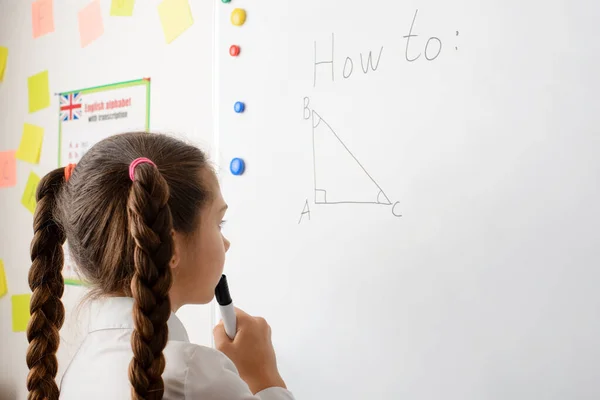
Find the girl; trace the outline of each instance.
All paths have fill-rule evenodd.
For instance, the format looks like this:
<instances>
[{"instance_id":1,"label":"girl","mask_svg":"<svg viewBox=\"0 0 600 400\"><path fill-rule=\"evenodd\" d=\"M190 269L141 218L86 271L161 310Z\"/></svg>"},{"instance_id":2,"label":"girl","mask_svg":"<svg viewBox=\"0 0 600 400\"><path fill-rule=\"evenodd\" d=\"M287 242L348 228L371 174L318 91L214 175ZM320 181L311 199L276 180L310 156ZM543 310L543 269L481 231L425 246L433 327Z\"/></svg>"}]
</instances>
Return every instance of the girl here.
<instances>
[{"instance_id":1,"label":"girl","mask_svg":"<svg viewBox=\"0 0 600 400\"><path fill-rule=\"evenodd\" d=\"M232 342L226 335L222 323L214 329L215 344L220 351L191 344L183 326L173 312L183 305L210 302L223 270L225 254L231 244L221 234L220 228L226 208L215 174L200 150L170 137L140 132L114 136L95 145L78 164L52 171L41 180L37 192L37 208L34 219L34 236L31 247L32 266L29 273L29 283L33 293L30 307L31 317L27 332L29 343L27 363L30 370L27 380L30 400L80 399L169 399L288 400L292 398L277 370L270 329L264 319L252 317L237 309L237 334ZM61 273L64 257L62 247L66 241L80 271L93 290L90 331L64 374L60 390L55 382L59 334L64 318L64 309L61 301L64 285Z\"/></svg>"}]
</instances>

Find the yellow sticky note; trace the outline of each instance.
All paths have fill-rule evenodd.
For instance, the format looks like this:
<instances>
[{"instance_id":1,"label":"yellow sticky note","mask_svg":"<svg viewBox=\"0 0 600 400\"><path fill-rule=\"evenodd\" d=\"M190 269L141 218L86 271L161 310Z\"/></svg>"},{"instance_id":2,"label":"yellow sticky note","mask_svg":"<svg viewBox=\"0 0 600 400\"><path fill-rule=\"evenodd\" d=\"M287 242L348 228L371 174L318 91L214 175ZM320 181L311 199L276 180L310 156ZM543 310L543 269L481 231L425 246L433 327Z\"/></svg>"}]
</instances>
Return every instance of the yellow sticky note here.
<instances>
[{"instance_id":1,"label":"yellow sticky note","mask_svg":"<svg viewBox=\"0 0 600 400\"><path fill-rule=\"evenodd\" d=\"M97 39L104 33L104 29L101 11L100 0L95 0L79 11L78 15L80 38L80 43L82 48L85 47Z\"/></svg>"},{"instance_id":2,"label":"yellow sticky note","mask_svg":"<svg viewBox=\"0 0 600 400\"><path fill-rule=\"evenodd\" d=\"M28 78L29 113L32 113L50 106L50 96L48 76L48 71L44 71Z\"/></svg>"},{"instance_id":3,"label":"yellow sticky note","mask_svg":"<svg viewBox=\"0 0 600 400\"><path fill-rule=\"evenodd\" d=\"M0 46L0 82L3 81L5 69L6 69L7 62L8 56L8 48Z\"/></svg>"},{"instance_id":4,"label":"yellow sticky note","mask_svg":"<svg viewBox=\"0 0 600 400\"><path fill-rule=\"evenodd\" d=\"M40 181L40 177L33 172L31 172L28 179L22 198L21 202L33 215L36 207L36 192L38 185Z\"/></svg>"},{"instance_id":5,"label":"yellow sticky note","mask_svg":"<svg viewBox=\"0 0 600 400\"><path fill-rule=\"evenodd\" d=\"M111 7L110 16L132 16L135 2L135 0L112 0Z\"/></svg>"},{"instance_id":6,"label":"yellow sticky note","mask_svg":"<svg viewBox=\"0 0 600 400\"><path fill-rule=\"evenodd\" d=\"M4 296L7 292L8 291L7 286L5 271L3 262L0 258L0 297Z\"/></svg>"},{"instance_id":7,"label":"yellow sticky note","mask_svg":"<svg viewBox=\"0 0 600 400\"><path fill-rule=\"evenodd\" d=\"M25 123L24 126L20 144L15 156L17 159L34 164L38 164L39 163L44 134L44 129L41 127Z\"/></svg>"},{"instance_id":8,"label":"yellow sticky note","mask_svg":"<svg viewBox=\"0 0 600 400\"><path fill-rule=\"evenodd\" d=\"M188 1L189 0L163 0L158 7L158 11L167 44L170 43L190 27L193 25L193 19Z\"/></svg>"},{"instance_id":9,"label":"yellow sticky note","mask_svg":"<svg viewBox=\"0 0 600 400\"><path fill-rule=\"evenodd\" d=\"M12 301L12 318L13 332L23 332L27 330L27 325L29 321L30 317L30 306L31 294L22 294L20 295L13 295L11 299Z\"/></svg>"}]
</instances>

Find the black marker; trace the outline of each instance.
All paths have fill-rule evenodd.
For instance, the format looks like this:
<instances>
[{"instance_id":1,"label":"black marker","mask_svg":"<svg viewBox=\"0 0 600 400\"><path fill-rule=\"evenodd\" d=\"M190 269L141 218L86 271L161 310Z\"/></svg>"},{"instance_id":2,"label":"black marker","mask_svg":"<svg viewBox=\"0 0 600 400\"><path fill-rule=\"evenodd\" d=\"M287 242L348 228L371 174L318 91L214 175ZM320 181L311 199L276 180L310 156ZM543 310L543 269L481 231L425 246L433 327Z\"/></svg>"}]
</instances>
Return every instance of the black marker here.
<instances>
[{"instance_id":1,"label":"black marker","mask_svg":"<svg viewBox=\"0 0 600 400\"><path fill-rule=\"evenodd\" d=\"M221 315L223 320L225 331L228 337L232 340L234 339L236 332L236 316L234 306L229 291L227 280L225 275L222 276L215 290L215 296L220 308Z\"/></svg>"}]
</instances>

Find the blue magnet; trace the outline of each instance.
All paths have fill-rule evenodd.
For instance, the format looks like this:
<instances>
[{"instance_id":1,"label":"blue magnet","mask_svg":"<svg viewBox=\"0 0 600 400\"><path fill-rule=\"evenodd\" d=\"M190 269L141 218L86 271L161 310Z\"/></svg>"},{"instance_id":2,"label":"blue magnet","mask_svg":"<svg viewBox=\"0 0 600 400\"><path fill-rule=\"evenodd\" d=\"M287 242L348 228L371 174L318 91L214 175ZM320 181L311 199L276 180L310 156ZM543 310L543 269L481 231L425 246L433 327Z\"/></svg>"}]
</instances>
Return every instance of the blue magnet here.
<instances>
[{"instance_id":1,"label":"blue magnet","mask_svg":"<svg viewBox=\"0 0 600 400\"><path fill-rule=\"evenodd\" d=\"M239 102L239 101L234 104L234 109L236 113L243 113L245 110L245 105L243 102Z\"/></svg>"},{"instance_id":2,"label":"blue magnet","mask_svg":"<svg viewBox=\"0 0 600 400\"><path fill-rule=\"evenodd\" d=\"M233 158L230 164L230 170L233 175L241 175L244 173L245 169L245 164L243 160L239 158Z\"/></svg>"}]
</instances>

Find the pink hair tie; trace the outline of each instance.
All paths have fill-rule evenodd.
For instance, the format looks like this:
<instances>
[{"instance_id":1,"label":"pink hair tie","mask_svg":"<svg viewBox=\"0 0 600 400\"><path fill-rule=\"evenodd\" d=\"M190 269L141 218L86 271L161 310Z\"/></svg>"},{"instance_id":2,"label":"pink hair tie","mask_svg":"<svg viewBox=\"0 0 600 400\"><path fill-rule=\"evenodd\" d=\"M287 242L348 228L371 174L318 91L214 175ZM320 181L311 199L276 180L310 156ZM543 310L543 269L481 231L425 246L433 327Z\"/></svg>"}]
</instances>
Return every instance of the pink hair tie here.
<instances>
[{"instance_id":1,"label":"pink hair tie","mask_svg":"<svg viewBox=\"0 0 600 400\"><path fill-rule=\"evenodd\" d=\"M138 165L146 163L156 167L155 163L153 162L149 159L144 157L140 157L132 161L129 167L129 174L131 181L134 181L135 176L134 178L135 169Z\"/></svg>"}]
</instances>

